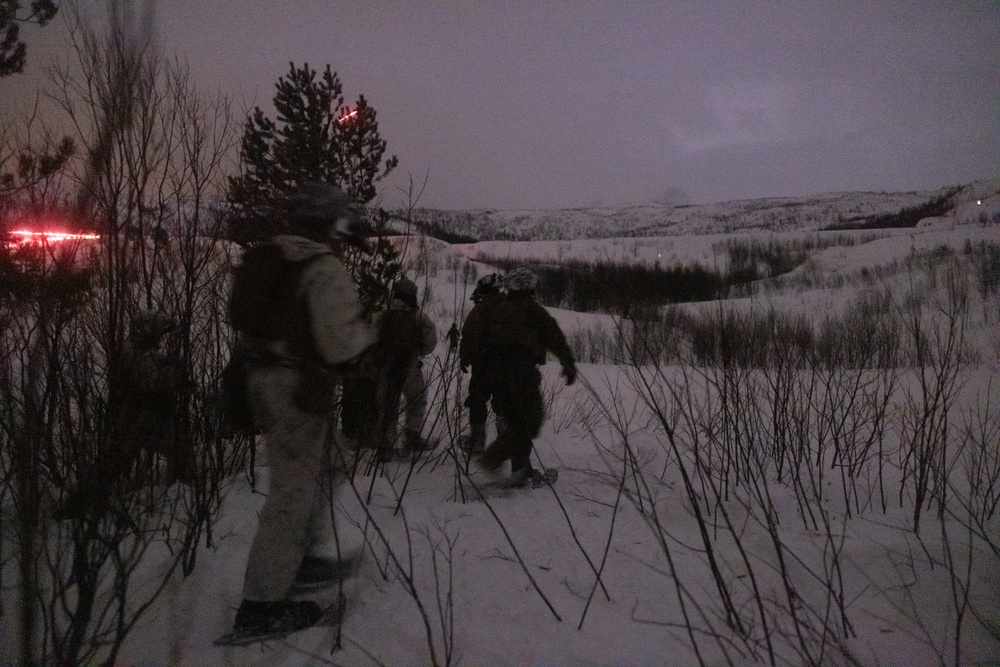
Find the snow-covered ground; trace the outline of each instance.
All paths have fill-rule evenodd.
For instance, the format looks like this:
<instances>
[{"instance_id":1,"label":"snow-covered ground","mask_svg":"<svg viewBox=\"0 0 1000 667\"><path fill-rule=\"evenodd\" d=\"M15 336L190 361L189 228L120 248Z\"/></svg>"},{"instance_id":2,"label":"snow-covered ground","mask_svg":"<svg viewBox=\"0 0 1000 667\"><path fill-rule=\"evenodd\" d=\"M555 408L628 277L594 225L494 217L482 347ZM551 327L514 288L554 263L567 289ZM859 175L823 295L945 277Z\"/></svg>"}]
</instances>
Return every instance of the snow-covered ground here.
<instances>
[{"instance_id":1,"label":"snow-covered ground","mask_svg":"<svg viewBox=\"0 0 1000 667\"><path fill-rule=\"evenodd\" d=\"M409 238L405 257L440 333L439 347L425 365L433 404L426 432L440 440L437 450L414 467L394 462L376 479L359 474L341 487L336 507L345 552L360 555L360 570L344 582L348 605L342 627L308 629L284 640L240 648L215 648L212 641L229 628L240 596L247 553L267 486L267 464L261 458L256 490L243 478L234 479L225 497L214 548L202 548L192 575L175 579L129 636L117 665L615 665L770 664L847 664L881 665L1000 664L1000 513L971 526L960 502L978 472L997 469L1000 402L1000 345L997 292L982 295L972 288L967 339L978 355L957 370L949 411L952 503L939 520L937 504L928 502L918 531L914 531L913 471L901 444L916 432L911 407L927 375L915 367L851 374L862 381L851 390L829 384L802 408L804 448L829 458L832 438L819 423L823 396L872 397L873 377L893 380L884 426L849 474L842 461L798 468L823 478L794 483L787 470L751 479L734 477L742 452L733 452L733 469L715 461L716 478L691 478L695 453L711 450L712 427L740 428L705 415L723 409L711 370L685 365L658 368L582 363L580 382L565 388L556 362L543 366L543 387L550 400L547 422L535 443L536 464L561 470L554 487L477 497L478 473L466 474L455 440L467 380L443 337L449 326L464 319L475 278L490 269L475 260L489 255L555 261L577 259L722 266L728 233L678 221L675 233L649 237L449 245L430 239ZM804 266L733 303L701 307L774 308L818 317L845 308L860 292L882 288L905 303L915 272L906 258L948 246L959 257L967 242L1000 242L1000 227L963 223L857 234L857 243L817 250ZM611 316L551 309L568 335L599 329L614 335L616 322ZM751 233L760 241L815 237L817 226ZM983 426L980 459L971 458L978 414ZM12 661L16 647L0 637L0 663ZM768 401L733 408L746 421ZM769 377L760 373L742 386L766 387ZM864 432L863 405L853 405L843 417L858 416Z\"/></svg>"}]
</instances>

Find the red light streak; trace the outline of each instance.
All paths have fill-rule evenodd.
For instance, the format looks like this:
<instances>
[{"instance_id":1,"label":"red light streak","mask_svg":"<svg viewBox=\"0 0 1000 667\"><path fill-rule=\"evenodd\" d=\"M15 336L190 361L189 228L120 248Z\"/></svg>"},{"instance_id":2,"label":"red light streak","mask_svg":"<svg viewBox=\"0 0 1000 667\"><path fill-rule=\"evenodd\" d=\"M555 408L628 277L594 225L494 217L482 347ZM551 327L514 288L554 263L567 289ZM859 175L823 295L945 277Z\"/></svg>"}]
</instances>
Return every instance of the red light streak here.
<instances>
[{"instance_id":1,"label":"red light streak","mask_svg":"<svg viewBox=\"0 0 1000 667\"><path fill-rule=\"evenodd\" d=\"M9 232L13 236L20 237L18 240L25 243L34 241L39 242L59 242L73 240L95 240L101 237L96 234L40 231L20 230Z\"/></svg>"},{"instance_id":2,"label":"red light streak","mask_svg":"<svg viewBox=\"0 0 1000 667\"><path fill-rule=\"evenodd\" d=\"M337 122L343 122L351 118L356 117L358 113L357 108L349 113L346 113L337 120Z\"/></svg>"}]
</instances>

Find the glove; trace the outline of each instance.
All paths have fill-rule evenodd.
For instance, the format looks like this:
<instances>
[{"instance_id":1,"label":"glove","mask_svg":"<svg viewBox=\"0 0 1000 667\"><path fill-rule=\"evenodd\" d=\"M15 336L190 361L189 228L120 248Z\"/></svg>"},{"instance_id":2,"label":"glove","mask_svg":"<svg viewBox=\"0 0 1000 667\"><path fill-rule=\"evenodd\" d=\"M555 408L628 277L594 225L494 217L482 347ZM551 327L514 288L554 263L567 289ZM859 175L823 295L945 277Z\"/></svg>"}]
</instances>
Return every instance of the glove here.
<instances>
[{"instance_id":1,"label":"glove","mask_svg":"<svg viewBox=\"0 0 1000 667\"><path fill-rule=\"evenodd\" d=\"M572 385L575 381L577 374L575 366L563 366L563 375L565 379L567 387L568 386Z\"/></svg>"}]
</instances>

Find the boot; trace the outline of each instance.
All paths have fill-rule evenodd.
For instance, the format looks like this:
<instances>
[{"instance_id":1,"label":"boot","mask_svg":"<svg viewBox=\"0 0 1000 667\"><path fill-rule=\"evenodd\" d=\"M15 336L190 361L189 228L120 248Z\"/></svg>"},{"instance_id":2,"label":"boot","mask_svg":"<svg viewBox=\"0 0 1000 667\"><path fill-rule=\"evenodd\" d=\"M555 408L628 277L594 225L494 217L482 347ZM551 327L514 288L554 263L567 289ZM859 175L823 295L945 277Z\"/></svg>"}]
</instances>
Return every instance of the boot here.
<instances>
[{"instance_id":1,"label":"boot","mask_svg":"<svg viewBox=\"0 0 1000 667\"><path fill-rule=\"evenodd\" d=\"M383 464L391 462L397 458L395 449L389 447L379 447L375 449L374 460L375 464Z\"/></svg>"},{"instance_id":2,"label":"boot","mask_svg":"<svg viewBox=\"0 0 1000 667\"><path fill-rule=\"evenodd\" d=\"M265 634L280 632L290 632L313 626L322 616L322 610L316 602L305 600L257 601L243 600L237 612L233 631L250 635Z\"/></svg>"},{"instance_id":3,"label":"boot","mask_svg":"<svg viewBox=\"0 0 1000 667\"><path fill-rule=\"evenodd\" d=\"M512 470L510 476L503 480L500 484L503 488L520 488L529 485L533 480L535 472L529 465L515 470Z\"/></svg>"},{"instance_id":4,"label":"boot","mask_svg":"<svg viewBox=\"0 0 1000 667\"><path fill-rule=\"evenodd\" d=\"M500 477L500 469L506 459L499 452L495 442L491 446L486 448L482 453L475 456L474 460L478 462L480 469L493 479L499 481Z\"/></svg>"},{"instance_id":5,"label":"boot","mask_svg":"<svg viewBox=\"0 0 1000 667\"><path fill-rule=\"evenodd\" d=\"M412 455L418 455L428 449L428 442L422 437L418 431L412 430L406 430L404 434L404 453Z\"/></svg>"},{"instance_id":6,"label":"boot","mask_svg":"<svg viewBox=\"0 0 1000 667\"><path fill-rule=\"evenodd\" d=\"M469 454L480 454L484 452L486 447L486 435L485 424L476 424L471 426L471 431L468 442Z\"/></svg>"}]
</instances>

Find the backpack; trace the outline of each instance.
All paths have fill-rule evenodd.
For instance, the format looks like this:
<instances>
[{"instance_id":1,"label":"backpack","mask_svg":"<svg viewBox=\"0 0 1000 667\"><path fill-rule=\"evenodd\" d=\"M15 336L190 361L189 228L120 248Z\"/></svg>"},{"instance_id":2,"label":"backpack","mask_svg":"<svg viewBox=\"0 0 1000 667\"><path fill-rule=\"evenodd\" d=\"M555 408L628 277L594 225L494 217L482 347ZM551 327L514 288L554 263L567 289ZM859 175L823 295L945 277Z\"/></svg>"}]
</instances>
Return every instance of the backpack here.
<instances>
[{"instance_id":1,"label":"backpack","mask_svg":"<svg viewBox=\"0 0 1000 667\"><path fill-rule=\"evenodd\" d=\"M422 343L423 335L420 319L415 311L407 309L390 309L383 312L380 319L378 344L388 356L417 356Z\"/></svg>"},{"instance_id":2,"label":"backpack","mask_svg":"<svg viewBox=\"0 0 1000 667\"><path fill-rule=\"evenodd\" d=\"M409 309L389 309L380 314L378 336L376 341L369 349L364 356L362 375L371 378L385 378L394 383L402 383L410 364L419 354L423 338L422 326L417 312Z\"/></svg>"},{"instance_id":3,"label":"backpack","mask_svg":"<svg viewBox=\"0 0 1000 667\"><path fill-rule=\"evenodd\" d=\"M293 298L300 274L318 255L301 262L284 260L277 245L267 244L251 248L244 252L241 264L235 268L232 289L227 306L227 313L231 326L237 331L248 336L269 340L286 339L290 352L303 357L316 357L307 310L301 299ZM254 424L247 394L247 374L254 362L254 354L239 346L221 373L218 400L223 437L230 437L240 432L252 434L259 431Z\"/></svg>"},{"instance_id":4,"label":"backpack","mask_svg":"<svg viewBox=\"0 0 1000 667\"><path fill-rule=\"evenodd\" d=\"M269 340L282 339L288 340L290 351L299 356L310 357L315 355L307 309L301 299L293 298L300 274L313 260L326 254L321 254L300 262L284 260L277 245L268 244L254 247L245 252L241 264L235 269L232 290L227 307L227 313L233 329L250 336Z\"/></svg>"},{"instance_id":5,"label":"backpack","mask_svg":"<svg viewBox=\"0 0 1000 667\"><path fill-rule=\"evenodd\" d=\"M284 327L280 319L285 309L283 301L287 302L288 288L292 285L298 265L283 260L278 247L273 245L263 245L250 248L244 252L241 264L235 268L232 289L227 307L230 323L235 330L253 336L268 339L282 338Z\"/></svg>"},{"instance_id":6,"label":"backpack","mask_svg":"<svg viewBox=\"0 0 1000 667\"><path fill-rule=\"evenodd\" d=\"M487 313L482 346L493 354L526 354L537 363L544 363L546 352L540 337L541 325L538 320L535 301L508 298Z\"/></svg>"}]
</instances>

